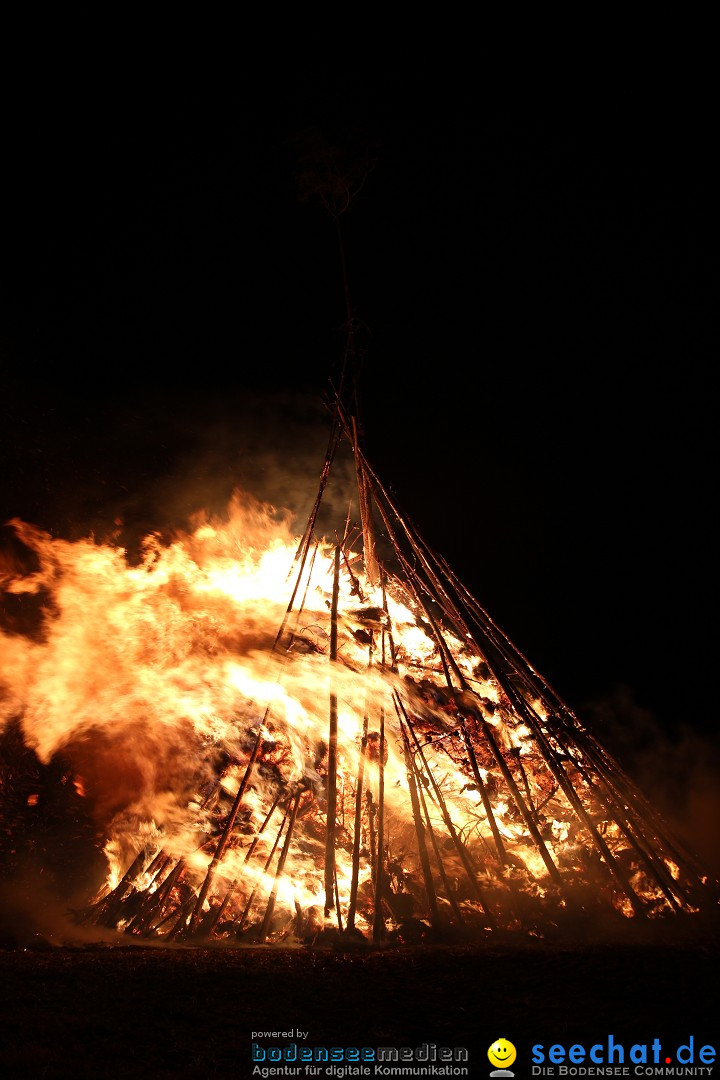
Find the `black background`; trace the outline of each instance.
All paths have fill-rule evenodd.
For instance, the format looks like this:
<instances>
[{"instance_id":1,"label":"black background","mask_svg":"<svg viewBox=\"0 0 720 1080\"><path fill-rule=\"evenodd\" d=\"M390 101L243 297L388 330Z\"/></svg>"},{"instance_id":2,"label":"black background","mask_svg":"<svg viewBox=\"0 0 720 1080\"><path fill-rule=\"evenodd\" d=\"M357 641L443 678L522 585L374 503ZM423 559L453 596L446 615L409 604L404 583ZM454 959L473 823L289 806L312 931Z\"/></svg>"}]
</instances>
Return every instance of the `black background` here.
<instances>
[{"instance_id":1,"label":"black background","mask_svg":"<svg viewBox=\"0 0 720 1080\"><path fill-rule=\"evenodd\" d=\"M368 456L403 508L530 660L615 750L665 810L694 830L705 857L718 860L715 680L715 403L717 242L713 99L693 82L642 76L621 92L605 78L580 89L574 77L554 96L530 77L494 86L468 72L309 65L215 84L191 79L27 80L19 103L4 110L4 199L2 217L0 504L3 522L18 516L64 537L120 535L129 545L146 530L171 528L201 506L219 511L236 483L297 510L300 523L321 467L329 421L322 397L339 372L346 339L346 311L336 223L303 177L303 152L328 144L357 182L351 207L340 219L360 353L361 414Z\"/></svg>"},{"instance_id":2,"label":"black background","mask_svg":"<svg viewBox=\"0 0 720 1080\"><path fill-rule=\"evenodd\" d=\"M354 11L350 36L326 16L320 62L287 64L274 33L261 40L245 26L207 77L198 44L177 51L166 34L142 64L134 45L104 71L110 40L88 23L80 37L96 65L87 71L58 40L51 69L39 55L14 66L16 40L7 34L2 103L0 238L0 520L22 517L60 537L117 536L130 550L145 530L178 528L200 506L220 513L236 482L304 515L320 469L329 422L321 397L340 370L346 317L335 225L317 198L299 199L298 154L312 133L372 167L342 223L353 306L362 347L362 416L368 455L404 509L531 661L615 750L656 802L720 872L715 681L715 444L718 266L715 62L701 24L689 29L674 15L669 39L659 43L646 25L633 41L626 25L567 25L520 48L520 25L495 46L452 13L433 12L429 49L414 42L416 13L390 63L370 49L351 62L347 50L360 25L385 38L373 14ZM18 1076L247 1076L251 1029L303 1023L315 1043L417 1045L424 1039L471 1047L473 1073L484 1077L489 1042L508 1036L518 1047L517 1076L527 1076L531 1043L652 1042L712 1042L717 948L578 942L361 956L323 951L42 948L2 949L0 1059ZM112 31L144 38L148 26L124 13ZM18 555L8 529L0 554ZM221 51L219 24L207 59Z\"/></svg>"}]
</instances>

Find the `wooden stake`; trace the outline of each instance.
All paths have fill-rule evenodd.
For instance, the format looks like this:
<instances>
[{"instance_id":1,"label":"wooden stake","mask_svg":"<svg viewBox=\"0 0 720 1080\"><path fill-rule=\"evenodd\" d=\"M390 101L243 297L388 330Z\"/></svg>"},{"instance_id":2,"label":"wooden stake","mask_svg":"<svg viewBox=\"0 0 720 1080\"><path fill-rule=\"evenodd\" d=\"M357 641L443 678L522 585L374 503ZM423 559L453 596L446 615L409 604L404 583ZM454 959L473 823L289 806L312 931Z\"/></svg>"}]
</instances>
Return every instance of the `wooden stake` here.
<instances>
[{"instance_id":1,"label":"wooden stake","mask_svg":"<svg viewBox=\"0 0 720 1080\"><path fill-rule=\"evenodd\" d=\"M279 802L282 792L281 788L277 793L271 807L245 855L242 865L245 866L251 857L259 840L271 818ZM222 902L216 910L213 921L208 928L208 933L212 933L222 917L226 909L228 904L241 880L238 875L234 880L228 889Z\"/></svg>"},{"instance_id":2,"label":"wooden stake","mask_svg":"<svg viewBox=\"0 0 720 1080\"><path fill-rule=\"evenodd\" d=\"M135 917L126 928L127 933L142 933L146 936L150 931L153 922L163 914L166 903L172 889L180 878L185 867L185 859L180 859L156 891L150 895ZM163 867L156 876L156 880L166 868ZM166 866L171 863L168 858Z\"/></svg>"},{"instance_id":3,"label":"wooden stake","mask_svg":"<svg viewBox=\"0 0 720 1080\"><path fill-rule=\"evenodd\" d=\"M100 901L96 908L96 921L110 927L116 926L120 920L123 907L126 901L136 893L135 883L142 873L154 874L167 856L162 850L156 853L145 871L144 863L150 848L146 847L138 855L114 890Z\"/></svg>"},{"instance_id":4,"label":"wooden stake","mask_svg":"<svg viewBox=\"0 0 720 1080\"><path fill-rule=\"evenodd\" d=\"M370 856L371 878L374 887L375 886L376 864L376 840L375 821L376 811L371 791L366 790L366 799L368 811L368 827L370 846Z\"/></svg>"},{"instance_id":5,"label":"wooden stake","mask_svg":"<svg viewBox=\"0 0 720 1080\"><path fill-rule=\"evenodd\" d=\"M270 852L267 857L261 873L261 877L266 874L273 859L283 833L289 814L289 804L286 808ZM259 885L259 880L252 890L247 900L240 918L236 921L241 932L242 930Z\"/></svg>"},{"instance_id":6,"label":"wooden stake","mask_svg":"<svg viewBox=\"0 0 720 1080\"><path fill-rule=\"evenodd\" d=\"M341 914L340 901L337 877L337 868L335 868L334 883L336 914L339 933L343 934L343 927Z\"/></svg>"},{"instance_id":7,"label":"wooden stake","mask_svg":"<svg viewBox=\"0 0 720 1080\"><path fill-rule=\"evenodd\" d=\"M480 724L514 800L535 843L552 879L557 885L561 884L560 874L538 829L532 814L525 804L515 780L484 716L478 701L478 707L475 711ZM470 692L464 677L446 643L444 638L431 613L418 597L418 602L421 603L432 629L439 648L449 689L454 690L447 665L453 669L462 690ZM458 706L458 715L465 715Z\"/></svg>"},{"instance_id":8,"label":"wooden stake","mask_svg":"<svg viewBox=\"0 0 720 1080\"><path fill-rule=\"evenodd\" d=\"M418 851L421 864L432 924L439 938L441 932L439 911L437 904L437 899L425 839L425 830L421 815L411 751L409 742L402 719L398 714L403 743L407 777L418 845Z\"/></svg>"},{"instance_id":9,"label":"wooden stake","mask_svg":"<svg viewBox=\"0 0 720 1080\"><path fill-rule=\"evenodd\" d=\"M302 792L298 792L294 798L291 811L284 843L279 860L271 893L269 898L260 932L260 941L264 942L268 933L276 901L277 890L282 876L293 832L296 817Z\"/></svg>"},{"instance_id":10,"label":"wooden stake","mask_svg":"<svg viewBox=\"0 0 720 1080\"><path fill-rule=\"evenodd\" d=\"M465 869L472 890L476 898L481 904L490 923L494 927L494 919L485 900L477 878L477 872L468 852L457 833L449 813L444 799L431 769L427 766L421 746L398 693L395 691L395 703L398 716L402 712L406 725L413 738L425 772L431 783L447 829ZM415 769L414 760L408 744L411 766Z\"/></svg>"},{"instance_id":11,"label":"wooden stake","mask_svg":"<svg viewBox=\"0 0 720 1080\"><path fill-rule=\"evenodd\" d=\"M384 765L385 739L385 711L381 707L379 725L378 782L378 820L377 829L378 833L376 874L375 875L375 894L373 928L373 940L377 942L383 939L385 935L385 924L382 912L382 899L385 882L384 837Z\"/></svg>"},{"instance_id":12,"label":"wooden stake","mask_svg":"<svg viewBox=\"0 0 720 1080\"><path fill-rule=\"evenodd\" d=\"M438 871L445 888L447 898L460 925L463 925L463 918L450 886L437 840L431 821L422 784L417 784L417 790L426 828L431 841Z\"/></svg>"},{"instance_id":13,"label":"wooden stake","mask_svg":"<svg viewBox=\"0 0 720 1080\"><path fill-rule=\"evenodd\" d=\"M354 929L359 879L359 857L361 842L362 816L362 800L365 760L367 747L368 725L367 712L364 717L359 759L355 805L354 829L352 859L352 874L349 905L347 919L348 930Z\"/></svg>"},{"instance_id":14,"label":"wooden stake","mask_svg":"<svg viewBox=\"0 0 720 1080\"><path fill-rule=\"evenodd\" d=\"M377 584L379 579L374 533L374 526L366 477L358 444L358 435L356 418L352 416L352 437L355 450L355 457L359 504L363 535L364 563L366 577L372 586Z\"/></svg>"},{"instance_id":15,"label":"wooden stake","mask_svg":"<svg viewBox=\"0 0 720 1080\"><path fill-rule=\"evenodd\" d=\"M333 686L330 693L330 711L328 749L325 862L325 915L327 918L334 905L335 841L337 802L337 744L338 698ZM330 657L331 663L337 661L338 606L340 559L341 552L339 544L335 549L334 578L332 595Z\"/></svg>"},{"instance_id":16,"label":"wooden stake","mask_svg":"<svg viewBox=\"0 0 720 1080\"><path fill-rule=\"evenodd\" d=\"M504 865L507 860L505 849L490 800L478 766L477 758L468 733L464 715L461 718L461 729L478 790L480 792L484 810L493 835L499 859Z\"/></svg>"},{"instance_id":17,"label":"wooden stake","mask_svg":"<svg viewBox=\"0 0 720 1080\"><path fill-rule=\"evenodd\" d=\"M636 915L643 916L647 915L645 902L640 898L632 887L625 873L616 860L590 818L542 729L538 717L508 680L502 679L501 685L516 710L526 719L533 732L547 764L583 824L599 849L609 872L627 896ZM483 720L486 728L488 723Z\"/></svg>"},{"instance_id":18,"label":"wooden stake","mask_svg":"<svg viewBox=\"0 0 720 1080\"><path fill-rule=\"evenodd\" d=\"M254 765L259 753L263 738L262 730L269 711L268 707L262 724L260 725L255 743L241 783L207 871L203 884L198 895L190 922L190 933L194 930L199 922L203 906L218 866L226 849Z\"/></svg>"}]
</instances>

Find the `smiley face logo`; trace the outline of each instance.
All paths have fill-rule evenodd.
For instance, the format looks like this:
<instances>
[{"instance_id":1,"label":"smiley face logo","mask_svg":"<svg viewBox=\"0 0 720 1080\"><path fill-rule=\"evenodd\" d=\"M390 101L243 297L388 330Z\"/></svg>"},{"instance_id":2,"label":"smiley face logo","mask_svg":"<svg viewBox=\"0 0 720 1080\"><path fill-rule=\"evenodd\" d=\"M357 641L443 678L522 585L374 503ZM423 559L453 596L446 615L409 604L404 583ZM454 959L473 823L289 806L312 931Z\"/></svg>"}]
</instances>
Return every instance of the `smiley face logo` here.
<instances>
[{"instance_id":1,"label":"smiley face logo","mask_svg":"<svg viewBox=\"0 0 720 1080\"><path fill-rule=\"evenodd\" d=\"M514 1045L506 1039L500 1038L495 1041L489 1048L488 1053L488 1057L491 1064L498 1069L506 1069L514 1063L517 1055Z\"/></svg>"}]
</instances>

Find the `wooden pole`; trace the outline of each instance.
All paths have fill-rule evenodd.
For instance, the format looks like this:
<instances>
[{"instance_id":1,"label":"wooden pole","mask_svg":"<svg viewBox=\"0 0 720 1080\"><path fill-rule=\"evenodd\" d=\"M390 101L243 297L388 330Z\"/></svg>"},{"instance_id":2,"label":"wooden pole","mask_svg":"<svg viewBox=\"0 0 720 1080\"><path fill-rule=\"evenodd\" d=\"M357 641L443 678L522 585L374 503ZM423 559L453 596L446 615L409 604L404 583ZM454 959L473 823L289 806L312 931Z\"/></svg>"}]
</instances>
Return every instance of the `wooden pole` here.
<instances>
[{"instance_id":1,"label":"wooden pole","mask_svg":"<svg viewBox=\"0 0 720 1080\"><path fill-rule=\"evenodd\" d=\"M260 725L255 743L241 783L207 871L203 884L198 895L190 922L189 931L193 932L199 922L202 908L213 880L216 871L226 849L254 765L258 756L263 738L262 732L264 723L269 711L269 706L262 724Z\"/></svg>"},{"instance_id":2,"label":"wooden pole","mask_svg":"<svg viewBox=\"0 0 720 1080\"><path fill-rule=\"evenodd\" d=\"M334 882L334 886L336 910L336 914L339 933L343 934L343 927L341 913L340 901L337 877L337 869L335 866Z\"/></svg>"},{"instance_id":3,"label":"wooden pole","mask_svg":"<svg viewBox=\"0 0 720 1080\"><path fill-rule=\"evenodd\" d=\"M403 743L406 770L418 846L418 850L430 913L432 926L439 938L441 932L440 919L435 889L425 839L425 829L422 819L416 785L415 774L409 740L402 719L398 714Z\"/></svg>"},{"instance_id":4,"label":"wooden pole","mask_svg":"<svg viewBox=\"0 0 720 1080\"><path fill-rule=\"evenodd\" d=\"M375 823L376 811L372 794L370 790L366 790L366 798L368 817L368 827L370 847L370 856L371 878L374 888L376 873L376 836Z\"/></svg>"},{"instance_id":5,"label":"wooden pole","mask_svg":"<svg viewBox=\"0 0 720 1080\"><path fill-rule=\"evenodd\" d=\"M325 869L325 916L327 917L334 906L335 842L337 804L337 745L338 699L333 685L330 694L330 705L327 782L326 825ZM331 619L330 660L333 664L337 660L338 608L340 558L341 552L338 544L335 549L334 576L332 596Z\"/></svg>"},{"instance_id":6,"label":"wooden pole","mask_svg":"<svg viewBox=\"0 0 720 1080\"><path fill-rule=\"evenodd\" d=\"M640 835L650 846L654 840L660 842L673 860L685 868L696 887L705 887L704 872L691 861L691 852L681 852L665 831L665 827L654 810L646 803L639 790L635 789L606 751L601 747L586 732L579 730L577 737L578 745L588 757L609 796L616 813L616 820L629 840L631 834L623 826L624 820L628 830L635 830L637 841ZM590 783L590 777L575 756L574 764ZM671 878L671 888L676 891L682 888L681 883ZM651 847L647 855L664 867ZM558 738L567 751L568 740L564 735Z\"/></svg>"},{"instance_id":7,"label":"wooden pole","mask_svg":"<svg viewBox=\"0 0 720 1080\"><path fill-rule=\"evenodd\" d=\"M260 941L264 942L268 933L276 901L277 890L282 876L289 849L302 792L298 792L294 798L287 829L285 839L279 860L271 893L269 898L260 932Z\"/></svg>"},{"instance_id":8,"label":"wooden pole","mask_svg":"<svg viewBox=\"0 0 720 1080\"><path fill-rule=\"evenodd\" d=\"M497 824L492 805L480 772L474 748L467 729L464 714L461 718L461 728L476 784L480 793L485 813L493 835L499 859L504 865L507 860L504 844Z\"/></svg>"},{"instance_id":9,"label":"wooden pole","mask_svg":"<svg viewBox=\"0 0 720 1080\"><path fill-rule=\"evenodd\" d=\"M377 585L379 578L379 572L376 551L372 513L367 480L358 446L358 435L356 418L352 416L352 435L355 457L359 505L363 536L364 564L366 576L371 585Z\"/></svg>"},{"instance_id":10,"label":"wooden pole","mask_svg":"<svg viewBox=\"0 0 720 1080\"><path fill-rule=\"evenodd\" d=\"M377 942L383 939L385 935L385 924L382 912L382 899L385 882L384 841L384 764L385 742L385 719L384 708L380 709L379 731L378 774L378 824L377 859L375 881L375 894L373 928L373 940Z\"/></svg>"},{"instance_id":11,"label":"wooden pole","mask_svg":"<svg viewBox=\"0 0 720 1080\"><path fill-rule=\"evenodd\" d=\"M610 874L620 886L627 896L636 915L643 916L647 914L645 902L637 895L625 873L615 858L584 807L541 727L538 717L508 680L497 674L498 681L518 713L526 719L547 764L581 822L585 827L602 855L605 864ZM484 728L488 726L483 717Z\"/></svg>"},{"instance_id":12,"label":"wooden pole","mask_svg":"<svg viewBox=\"0 0 720 1080\"><path fill-rule=\"evenodd\" d=\"M283 833L289 814L289 804L286 808L273 844L264 864L261 876L266 874L271 864ZM258 888L259 882L256 882L246 902L240 917L237 921L240 931L242 931L246 919L251 907Z\"/></svg>"},{"instance_id":13,"label":"wooden pole","mask_svg":"<svg viewBox=\"0 0 720 1080\"><path fill-rule=\"evenodd\" d=\"M430 838L438 871L446 891L446 895L454 913L459 925L463 925L463 918L447 877L442 857L432 824L422 784L417 784L417 792L427 831Z\"/></svg>"},{"instance_id":14,"label":"wooden pole","mask_svg":"<svg viewBox=\"0 0 720 1080\"><path fill-rule=\"evenodd\" d=\"M478 707L474 711L514 800L533 839L552 879L557 885L561 884L560 874L537 827L533 815L526 805L521 795L517 784L483 714L478 700ZM471 692L441 632L426 605L417 597L432 628L441 656L448 686L451 691L455 689L450 678L448 664L452 669L463 690ZM458 715L465 715L458 705Z\"/></svg>"},{"instance_id":15,"label":"wooden pole","mask_svg":"<svg viewBox=\"0 0 720 1080\"><path fill-rule=\"evenodd\" d=\"M180 859L162 883L146 902L144 902L134 919L127 925L125 933L143 933L146 937L151 930L153 922L164 913L166 904L172 890L181 877L185 867L185 859ZM167 865L171 862L168 858ZM159 871L157 877L163 871Z\"/></svg>"},{"instance_id":16,"label":"wooden pole","mask_svg":"<svg viewBox=\"0 0 720 1080\"><path fill-rule=\"evenodd\" d=\"M347 919L347 926L348 930L354 929L359 879L359 858L361 842L362 816L362 800L365 762L367 747L368 725L367 712L364 717L359 759L355 805L354 829L352 859L352 874L349 905Z\"/></svg>"},{"instance_id":17,"label":"wooden pole","mask_svg":"<svg viewBox=\"0 0 720 1080\"><path fill-rule=\"evenodd\" d=\"M245 866L251 857L259 840L271 818L280 800L282 789L277 792L271 807L245 855L242 865ZM238 886L241 878L238 875L233 881L216 911L212 922L208 928L208 933L212 933L222 917L227 907L229 902Z\"/></svg>"},{"instance_id":18,"label":"wooden pole","mask_svg":"<svg viewBox=\"0 0 720 1080\"><path fill-rule=\"evenodd\" d=\"M487 917L494 927L494 919L485 900L477 879L477 872L468 852L457 833L449 814L445 801L431 769L428 768L423 752L413 727L405 710L399 695L396 690L395 695L396 709L402 712L407 727L414 741L425 772L429 778L447 829L465 869L472 890L476 898L480 902ZM411 750L408 745L412 767L415 768Z\"/></svg>"},{"instance_id":19,"label":"wooden pole","mask_svg":"<svg viewBox=\"0 0 720 1080\"><path fill-rule=\"evenodd\" d=\"M165 937L166 940L171 941L183 938L187 930L187 926L191 911L195 901L195 897L191 894L179 907L169 914L161 921L161 925L173 918L175 919L175 924Z\"/></svg>"},{"instance_id":20,"label":"wooden pole","mask_svg":"<svg viewBox=\"0 0 720 1080\"><path fill-rule=\"evenodd\" d=\"M385 886L385 857L384 838L385 828L384 823L385 801L385 710L381 705L379 721L378 776L378 829L377 866L375 880L374 914L373 923L373 941L378 942L384 939L386 928L382 910L383 895ZM381 634L381 665L384 671L386 664L386 632L384 627ZM385 589L385 574L382 572L383 608L387 614L387 608Z\"/></svg>"},{"instance_id":21,"label":"wooden pole","mask_svg":"<svg viewBox=\"0 0 720 1080\"><path fill-rule=\"evenodd\" d=\"M131 897L136 894L135 883L143 873L154 874L167 857L164 851L158 851L146 869L144 863L149 850L147 846L141 851L114 890L97 905L96 921L110 927L116 926L120 920L123 907L126 901Z\"/></svg>"},{"instance_id":22,"label":"wooden pole","mask_svg":"<svg viewBox=\"0 0 720 1080\"><path fill-rule=\"evenodd\" d=\"M383 940L385 935L385 922L382 912L383 894L385 886L385 848L384 844L385 828L385 712L384 707L380 706L380 742L378 750L378 866L375 878L375 909L372 920L372 940L378 942ZM395 649L392 637L383 625L381 640L380 663L384 672L388 659L385 655L385 645L390 643L391 665L395 672ZM380 583L382 587L382 609L388 616L388 596L385 591L385 569L383 565L380 569Z\"/></svg>"}]
</instances>

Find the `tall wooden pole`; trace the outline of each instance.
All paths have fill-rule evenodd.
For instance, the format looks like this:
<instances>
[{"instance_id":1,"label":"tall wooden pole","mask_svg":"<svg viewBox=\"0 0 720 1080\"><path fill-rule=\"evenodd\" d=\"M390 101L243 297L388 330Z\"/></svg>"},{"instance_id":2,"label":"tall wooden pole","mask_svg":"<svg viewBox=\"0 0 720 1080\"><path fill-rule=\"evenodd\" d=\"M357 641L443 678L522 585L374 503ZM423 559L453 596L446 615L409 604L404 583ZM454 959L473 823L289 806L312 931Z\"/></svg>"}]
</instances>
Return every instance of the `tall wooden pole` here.
<instances>
[{"instance_id":1,"label":"tall wooden pole","mask_svg":"<svg viewBox=\"0 0 720 1080\"><path fill-rule=\"evenodd\" d=\"M375 881L375 896L373 930L373 940L377 942L383 939L385 935L385 923L382 912L382 899L385 875L384 866L384 759L385 737L385 720L384 709L381 707L379 733L378 780L378 826L377 859Z\"/></svg>"},{"instance_id":2,"label":"tall wooden pole","mask_svg":"<svg viewBox=\"0 0 720 1080\"><path fill-rule=\"evenodd\" d=\"M355 809L352 863L352 874L349 905L347 919L347 926L348 930L354 929L359 879L359 861L361 841L362 817L362 804L365 758L367 750L368 722L367 712L364 717L363 728L358 769Z\"/></svg>"},{"instance_id":3,"label":"tall wooden pole","mask_svg":"<svg viewBox=\"0 0 720 1080\"><path fill-rule=\"evenodd\" d=\"M363 539L364 566L367 579L371 585L377 585L379 578L379 571L375 545L374 528L368 484L361 460L361 456L358 452L358 439L357 420L353 415L352 425L353 448L355 452L355 458L359 505Z\"/></svg>"},{"instance_id":4,"label":"tall wooden pole","mask_svg":"<svg viewBox=\"0 0 720 1080\"><path fill-rule=\"evenodd\" d=\"M418 852L422 870L432 926L438 936L440 935L440 918L435 889L425 839L425 829L422 819L409 740L404 727L402 720L398 714L403 743L406 770L418 846Z\"/></svg>"},{"instance_id":5,"label":"tall wooden pole","mask_svg":"<svg viewBox=\"0 0 720 1080\"><path fill-rule=\"evenodd\" d=\"M338 700L334 687L331 685L330 697L327 784L325 869L325 916L328 917L335 904L334 890L335 880L335 840L337 805L337 746ZM331 618L330 659L333 664L337 659L337 629L340 559L341 550L338 544L335 549L334 576L332 597Z\"/></svg>"},{"instance_id":6,"label":"tall wooden pole","mask_svg":"<svg viewBox=\"0 0 720 1080\"><path fill-rule=\"evenodd\" d=\"M385 732L385 710L381 705L379 724L378 781L378 827L377 864L375 879L375 897L373 927L373 940L377 942L382 940L385 935L385 923L382 911L382 900L385 884L384 851L384 822L385 800L384 784ZM385 669L386 661L386 633L384 628L382 632L381 659L382 668ZM383 574L383 601L386 608L385 594L385 583Z\"/></svg>"}]
</instances>

